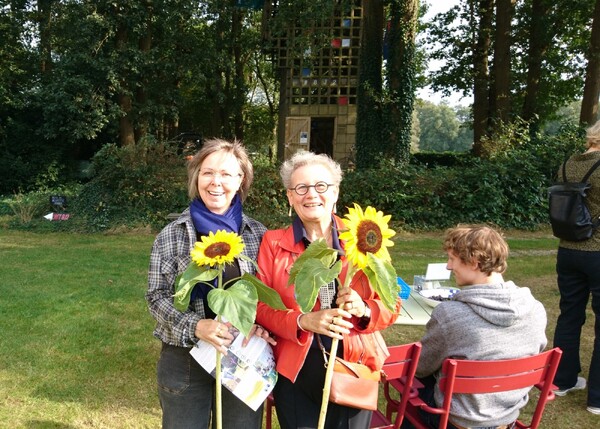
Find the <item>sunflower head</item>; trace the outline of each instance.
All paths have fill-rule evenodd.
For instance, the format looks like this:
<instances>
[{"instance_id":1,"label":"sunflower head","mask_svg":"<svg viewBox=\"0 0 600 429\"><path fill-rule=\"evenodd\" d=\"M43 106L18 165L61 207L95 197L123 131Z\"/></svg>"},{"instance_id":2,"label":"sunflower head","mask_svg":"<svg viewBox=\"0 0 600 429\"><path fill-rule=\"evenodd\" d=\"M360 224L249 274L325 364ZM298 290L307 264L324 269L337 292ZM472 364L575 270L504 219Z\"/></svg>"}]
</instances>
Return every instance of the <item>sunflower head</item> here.
<instances>
[{"instance_id":1,"label":"sunflower head","mask_svg":"<svg viewBox=\"0 0 600 429\"><path fill-rule=\"evenodd\" d=\"M200 241L196 242L191 252L191 257L194 263L199 266L209 266L213 267L216 265L230 264L234 262L235 258L240 255L244 248L244 244L241 237L236 233L219 230L216 233L210 232L208 236L203 236Z\"/></svg>"},{"instance_id":2,"label":"sunflower head","mask_svg":"<svg viewBox=\"0 0 600 429\"><path fill-rule=\"evenodd\" d=\"M367 254L371 254L376 257L390 263L391 258L387 248L393 246L393 242L388 239L396 233L387 226L391 216L385 215L381 212L370 206L363 211L361 207L355 203L353 208L349 208L349 212L345 216L344 222L347 229L339 235L341 239L346 241L346 251L348 259L351 263L359 269L364 269L367 265Z\"/></svg>"}]
</instances>

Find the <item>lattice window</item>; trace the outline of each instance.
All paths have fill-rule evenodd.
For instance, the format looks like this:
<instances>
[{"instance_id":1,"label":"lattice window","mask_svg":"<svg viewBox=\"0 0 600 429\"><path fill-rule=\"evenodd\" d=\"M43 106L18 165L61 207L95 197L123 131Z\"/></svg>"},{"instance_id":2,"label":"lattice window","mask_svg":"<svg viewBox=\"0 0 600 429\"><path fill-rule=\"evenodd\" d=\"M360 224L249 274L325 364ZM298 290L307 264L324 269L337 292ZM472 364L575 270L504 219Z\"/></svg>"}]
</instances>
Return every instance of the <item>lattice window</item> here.
<instances>
[{"instance_id":1,"label":"lattice window","mask_svg":"<svg viewBox=\"0 0 600 429\"><path fill-rule=\"evenodd\" d=\"M329 46L323 48L314 54L308 50L301 56L288 47L288 42L292 41L307 31L306 26L298 26L287 29L286 37L275 38L275 53L277 64L286 70L286 93L288 105L317 105L321 104L332 105L341 105L356 104L358 77L358 66L362 21L362 9L360 1L356 1L354 6L346 13L336 12L333 17L323 22L322 28L329 37Z\"/></svg>"}]
</instances>

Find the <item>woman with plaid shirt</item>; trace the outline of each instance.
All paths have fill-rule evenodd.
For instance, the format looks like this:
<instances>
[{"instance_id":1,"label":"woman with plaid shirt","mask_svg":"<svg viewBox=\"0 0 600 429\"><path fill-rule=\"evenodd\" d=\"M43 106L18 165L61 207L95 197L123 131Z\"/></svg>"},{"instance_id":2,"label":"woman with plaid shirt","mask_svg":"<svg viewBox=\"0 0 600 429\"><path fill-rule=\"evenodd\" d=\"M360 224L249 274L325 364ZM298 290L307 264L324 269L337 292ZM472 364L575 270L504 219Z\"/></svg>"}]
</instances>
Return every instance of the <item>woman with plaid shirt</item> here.
<instances>
[{"instance_id":1,"label":"woman with plaid shirt","mask_svg":"<svg viewBox=\"0 0 600 429\"><path fill-rule=\"evenodd\" d=\"M247 195L253 179L253 168L244 147L238 141L230 142L218 138L204 142L202 149L188 162L188 191L191 203L178 219L166 226L156 237L151 253L146 299L151 313L157 323L153 334L163 343L157 367L158 392L163 413L161 426L165 429L208 428L214 404L215 379L194 360L189 351L198 340L206 341L224 354L233 339L226 324L218 322L207 304L206 296L211 287L198 283L192 292L189 307L183 312L176 309L173 302L176 277L186 269L191 260L190 253L194 245L201 237L220 230L237 233L244 241L244 254L255 261L262 237L266 229L262 224L243 214L242 203ZM226 389L222 389L223 429L261 428L263 409L253 410ZM223 281L237 277L244 273L256 273L253 264L237 257L235 263L226 265ZM253 333L274 344L267 331L255 325Z\"/></svg>"}]
</instances>

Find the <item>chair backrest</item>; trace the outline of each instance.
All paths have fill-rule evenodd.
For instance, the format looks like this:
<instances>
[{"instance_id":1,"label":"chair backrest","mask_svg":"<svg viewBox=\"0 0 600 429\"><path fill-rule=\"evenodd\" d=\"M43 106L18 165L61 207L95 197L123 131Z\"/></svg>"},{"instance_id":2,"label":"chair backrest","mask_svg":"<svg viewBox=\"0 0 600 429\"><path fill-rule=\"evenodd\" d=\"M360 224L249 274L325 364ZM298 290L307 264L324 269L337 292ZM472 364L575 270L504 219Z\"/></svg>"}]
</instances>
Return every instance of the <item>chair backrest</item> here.
<instances>
[{"instance_id":1,"label":"chair backrest","mask_svg":"<svg viewBox=\"0 0 600 429\"><path fill-rule=\"evenodd\" d=\"M472 394L501 392L534 386L540 390L539 398L530 425L517 420L516 427L534 429L538 427L547 402L554 399L553 391L556 387L552 384L562 353L558 347L533 356L506 360L481 361L446 359L442 367L442 375L439 380L439 385L444 397L444 404L438 412L440 416L440 428L446 428L453 394L458 393Z\"/></svg>"},{"instance_id":2,"label":"chair backrest","mask_svg":"<svg viewBox=\"0 0 600 429\"><path fill-rule=\"evenodd\" d=\"M414 388L413 383L421 350L421 342L416 342L409 344L390 346L388 348L390 355L386 360L382 369L382 381L384 384L384 394L386 398L386 416L391 422L391 417L393 413L397 413L392 428L398 429L402 423L407 403L410 397L414 397L418 395L418 391ZM395 389L399 391L401 395L400 399L394 399L390 393L390 385Z\"/></svg>"}]
</instances>

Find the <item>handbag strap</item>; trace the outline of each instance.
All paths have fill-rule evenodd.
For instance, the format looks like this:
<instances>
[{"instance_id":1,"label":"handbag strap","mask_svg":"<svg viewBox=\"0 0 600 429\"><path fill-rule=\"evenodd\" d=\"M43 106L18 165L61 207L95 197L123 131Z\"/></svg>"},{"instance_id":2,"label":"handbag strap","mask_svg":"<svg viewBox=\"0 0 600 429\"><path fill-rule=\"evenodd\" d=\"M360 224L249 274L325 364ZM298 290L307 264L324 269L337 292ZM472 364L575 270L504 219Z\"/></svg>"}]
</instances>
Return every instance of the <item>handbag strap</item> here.
<instances>
[{"instance_id":1,"label":"handbag strap","mask_svg":"<svg viewBox=\"0 0 600 429\"><path fill-rule=\"evenodd\" d=\"M329 352L327 352L322 342L320 334L315 334L316 338L317 336L318 343L323 355L324 360L324 364L325 368L327 368L328 358Z\"/></svg>"},{"instance_id":2,"label":"handbag strap","mask_svg":"<svg viewBox=\"0 0 600 429\"><path fill-rule=\"evenodd\" d=\"M600 158L599 160L594 163L594 164L582 179L582 182L587 182L587 181L596 168L600 165Z\"/></svg>"}]
</instances>

